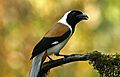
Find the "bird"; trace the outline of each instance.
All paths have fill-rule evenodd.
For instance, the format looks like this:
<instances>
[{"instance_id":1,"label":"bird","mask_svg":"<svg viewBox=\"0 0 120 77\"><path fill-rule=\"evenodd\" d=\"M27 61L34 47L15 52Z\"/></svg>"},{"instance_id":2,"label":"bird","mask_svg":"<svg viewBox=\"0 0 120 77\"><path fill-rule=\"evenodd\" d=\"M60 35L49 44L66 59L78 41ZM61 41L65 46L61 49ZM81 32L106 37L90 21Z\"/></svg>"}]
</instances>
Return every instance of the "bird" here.
<instances>
[{"instance_id":1,"label":"bird","mask_svg":"<svg viewBox=\"0 0 120 77\"><path fill-rule=\"evenodd\" d=\"M32 59L32 65L29 77L38 77L39 74L42 73L41 69L42 65L46 58L47 57L51 60L52 60L49 55L53 54L57 56L63 56L65 57L66 55L59 54L61 49L64 47L72 35L74 33L76 24L83 20L88 20L88 16L84 13L78 10L71 10L67 12L63 15L63 16L58 22L54 24L50 30L48 30L42 38L36 45L33 50L32 55L30 59L31 61ZM41 75L40 77L42 77Z\"/></svg>"}]
</instances>

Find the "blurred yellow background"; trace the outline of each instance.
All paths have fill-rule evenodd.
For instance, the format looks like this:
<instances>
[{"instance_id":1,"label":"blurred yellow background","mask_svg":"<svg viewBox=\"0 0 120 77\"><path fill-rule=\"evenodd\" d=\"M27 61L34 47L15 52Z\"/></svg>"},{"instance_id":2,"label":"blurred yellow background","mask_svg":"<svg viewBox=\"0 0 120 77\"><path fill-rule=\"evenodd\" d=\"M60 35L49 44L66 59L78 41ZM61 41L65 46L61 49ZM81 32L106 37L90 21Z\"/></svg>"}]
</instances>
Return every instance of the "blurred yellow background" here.
<instances>
[{"instance_id":1,"label":"blurred yellow background","mask_svg":"<svg viewBox=\"0 0 120 77\"><path fill-rule=\"evenodd\" d=\"M92 52L93 50L97 50L102 52L105 53L119 53L120 51L120 4L119 0L0 0L0 77L28 77L29 72L31 67L31 61L29 60L31 56L32 50L35 45L45 33L54 24L62 17L64 13L72 9L76 9L80 10L84 12L89 16L89 20L87 21L83 21L78 24L77 23L76 29L74 34L70 40L67 44L62 50L61 53L64 54L81 53ZM75 63L71 63L52 69L49 74L48 77L99 77L99 75L88 62L73 62ZM55 60L58 57L52 56Z\"/></svg>"}]
</instances>

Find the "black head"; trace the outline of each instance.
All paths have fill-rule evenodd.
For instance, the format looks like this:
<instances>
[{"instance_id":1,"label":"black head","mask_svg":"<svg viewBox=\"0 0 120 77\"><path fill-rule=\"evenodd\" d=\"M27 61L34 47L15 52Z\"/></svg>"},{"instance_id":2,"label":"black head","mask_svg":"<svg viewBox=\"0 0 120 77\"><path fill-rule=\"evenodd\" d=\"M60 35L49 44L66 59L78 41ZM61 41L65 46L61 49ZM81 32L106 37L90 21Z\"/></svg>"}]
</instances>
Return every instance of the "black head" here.
<instances>
[{"instance_id":1,"label":"black head","mask_svg":"<svg viewBox=\"0 0 120 77\"><path fill-rule=\"evenodd\" d=\"M73 10L69 12L67 16L67 20L66 18L67 23L73 27L74 26L79 22L83 20L87 20L88 18L88 16L80 11L76 10Z\"/></svg>"}]
</instances>

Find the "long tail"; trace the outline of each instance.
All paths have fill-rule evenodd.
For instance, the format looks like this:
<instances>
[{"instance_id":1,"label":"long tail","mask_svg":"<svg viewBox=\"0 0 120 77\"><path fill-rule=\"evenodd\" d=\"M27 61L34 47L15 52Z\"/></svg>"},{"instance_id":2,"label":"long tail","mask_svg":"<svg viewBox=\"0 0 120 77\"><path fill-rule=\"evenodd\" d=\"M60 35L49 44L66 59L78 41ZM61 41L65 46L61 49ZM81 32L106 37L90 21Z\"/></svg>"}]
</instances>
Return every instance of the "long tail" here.
<instances>
[{"instance_id":1,"label":"long tail","mask_svg":"<svg viewBox=\"0 0 120 77\"><path fill-rule=\"evenodd\" d=\"M40 71L43 61L43 57L45 53L45 52L42 53L33 58L32 62L32 66L29 77L37 77L39 75L37 74L41 72Z\"/></svg>"}]
</instances>

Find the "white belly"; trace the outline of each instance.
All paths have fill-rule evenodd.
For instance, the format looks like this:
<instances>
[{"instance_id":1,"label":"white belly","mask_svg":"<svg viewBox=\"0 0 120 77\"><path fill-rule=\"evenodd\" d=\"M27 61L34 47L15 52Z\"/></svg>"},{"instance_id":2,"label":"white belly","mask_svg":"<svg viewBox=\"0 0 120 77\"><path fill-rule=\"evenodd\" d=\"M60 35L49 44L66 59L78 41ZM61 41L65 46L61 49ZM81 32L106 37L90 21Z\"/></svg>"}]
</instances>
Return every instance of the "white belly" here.
<instances>
[{"instance_id":1,"label":"white belly","mask_svg":"<svg viewBox=\"0 0 120 77\"><path fill-rule=\"evenodd\" d=\"M59 53L60 51L68 41L69 39L69 38L65 40L59 44L54 46L51 48L47 50L48 55L55 54L55 53Z\"/></svg>"}]
</instances>

